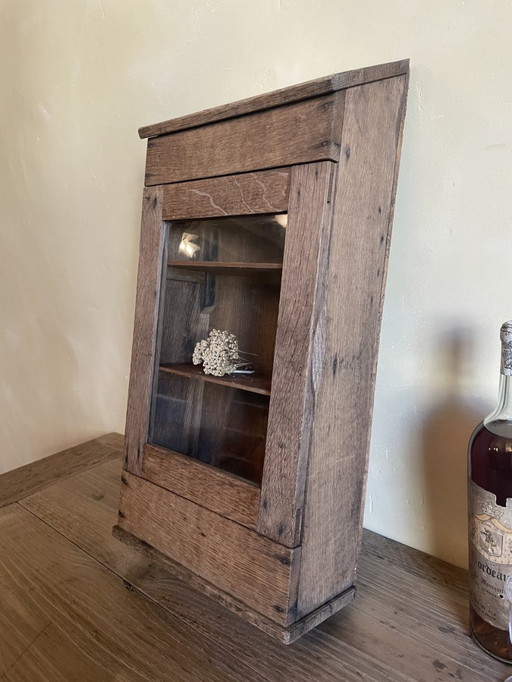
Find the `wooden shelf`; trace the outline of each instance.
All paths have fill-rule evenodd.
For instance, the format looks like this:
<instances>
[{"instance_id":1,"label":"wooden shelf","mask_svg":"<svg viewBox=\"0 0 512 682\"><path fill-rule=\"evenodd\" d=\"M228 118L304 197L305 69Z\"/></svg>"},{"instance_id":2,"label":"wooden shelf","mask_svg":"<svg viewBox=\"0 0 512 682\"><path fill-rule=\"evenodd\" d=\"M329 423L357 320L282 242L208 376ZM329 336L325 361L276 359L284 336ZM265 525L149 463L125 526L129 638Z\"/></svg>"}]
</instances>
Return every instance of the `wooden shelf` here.
<instances>
[{"instance_id":1,"label":"wooden shelf","mask_svg":"<svg viewBox=\"0 0 512 682\"><path fill-rule=\"evenodd\" d=\"M208 375L203 372L202 366L190 364L162 364L158 368L164 372L201 380L208 382L219 384L246 391L269 396L271 392L271 378L257 374L251 375L241 375L217 377L212 375Z\"/></svg>"},{"instance_id":2,"label":"wooden shelf","mask_svg":"<svg viewBox=\"0 0 512 682\"><path fill-rule=\"evenodd\" d=\"M282 263L263 263L233 262L191 261L171 260L167 264L172 267L194 270L207 271L217 274L224 275L248 275L273 272L282 272Z\"/></svg>"}]
</instances>

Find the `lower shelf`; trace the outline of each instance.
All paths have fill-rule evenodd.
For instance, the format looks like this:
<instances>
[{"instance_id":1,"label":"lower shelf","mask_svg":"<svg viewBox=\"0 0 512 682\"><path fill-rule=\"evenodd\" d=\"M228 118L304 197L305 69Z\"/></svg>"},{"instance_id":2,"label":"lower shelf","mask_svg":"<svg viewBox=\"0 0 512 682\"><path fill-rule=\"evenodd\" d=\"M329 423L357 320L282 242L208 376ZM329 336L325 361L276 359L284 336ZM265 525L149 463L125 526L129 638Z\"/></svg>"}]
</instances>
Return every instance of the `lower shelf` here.
<instances>
[{"instance_id":1,"label":"lower shelf","mask_svg":"<svg viewBox=\"0 0 512 682\"><path fill-rule=\"evenodd\" d=\"M206 595L275 639L285 644L291 644L352 601L357 589L353 586L298 621L287 626L281 626L226 593L167 557L146 543L118 526L114 526L113 535L124 543L140 551L151 560L158 563L171 572L179 579Z\"/></svg>"},{"instance_id":2,"label":"lower shelf","mask_svg":"<svg viewBox=\"0 0 512 682\"><path fill-rule=\"evenodd\" d=\"M180 364L162 364L159 368L161 372L183 376L189 378L231 387L245 391L256 393L269 396L271 392L271 378L257 374L253 375L227 375L220 377L205 374L203 370L202 366L196 366L190 363L182 363Z\"/></svg>"}]
</instances>

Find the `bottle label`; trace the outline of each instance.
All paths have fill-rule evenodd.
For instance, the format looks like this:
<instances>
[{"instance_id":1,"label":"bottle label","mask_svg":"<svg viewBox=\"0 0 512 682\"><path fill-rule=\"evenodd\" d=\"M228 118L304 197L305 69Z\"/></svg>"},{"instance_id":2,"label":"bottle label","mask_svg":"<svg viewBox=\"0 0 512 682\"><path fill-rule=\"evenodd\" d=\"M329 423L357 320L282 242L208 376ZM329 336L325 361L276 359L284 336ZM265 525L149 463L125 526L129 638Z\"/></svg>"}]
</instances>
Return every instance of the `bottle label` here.
<instances>
[{"instance_id":1,"label":"bottle label","mask_svg":"<svg viewBox=\"0 0 512 682\"><path fill-rule=\"evenodd\" d=\"M501 352L501 373L505 375L512 375L512 321L508 321L501 326L500 333L501 345L502 343Z\"/></svg>"},{"instance_id":2,"label":"bottle label","mask_svg":"<svg viewBox=\"0 0 512 682\"><path fill-rule=\"evenodd\" d=\"M496 496L469 480L468 496L469 508L469 553L470 599L473 607L481 618L499 629L509 630L509 603L504 593L506 579L512 572L512 498L508 498L506 507L496 505Z\"/></svg>"}]
</instances>

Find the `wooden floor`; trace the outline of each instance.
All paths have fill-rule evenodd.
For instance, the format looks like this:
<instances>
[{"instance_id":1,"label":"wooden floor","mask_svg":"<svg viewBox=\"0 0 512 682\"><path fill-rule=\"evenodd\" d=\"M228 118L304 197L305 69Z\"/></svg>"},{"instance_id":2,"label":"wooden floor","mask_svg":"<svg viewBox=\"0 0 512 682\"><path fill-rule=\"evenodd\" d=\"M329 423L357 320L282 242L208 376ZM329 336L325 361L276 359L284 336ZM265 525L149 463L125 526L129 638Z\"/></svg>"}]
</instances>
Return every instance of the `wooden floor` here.
<instances>
[{"instance_id":1,"label":"wooden floor","mask_svg":"<svg viewBox=\"0 0 512 682\"><path fill-rule=\"evenodd\" d=\"M366 531L359 571L359 592L354 602L293 645L281 645L186 586L170 574L110 536L116 519L120 467L121 437L111 435L48 460L46 467L38 463L0 477L0 681L11 682L238 681L330 681L413 682L502 681L512 670L481 652L468 636L466 572Z\"/></svg>"}]
</instances>

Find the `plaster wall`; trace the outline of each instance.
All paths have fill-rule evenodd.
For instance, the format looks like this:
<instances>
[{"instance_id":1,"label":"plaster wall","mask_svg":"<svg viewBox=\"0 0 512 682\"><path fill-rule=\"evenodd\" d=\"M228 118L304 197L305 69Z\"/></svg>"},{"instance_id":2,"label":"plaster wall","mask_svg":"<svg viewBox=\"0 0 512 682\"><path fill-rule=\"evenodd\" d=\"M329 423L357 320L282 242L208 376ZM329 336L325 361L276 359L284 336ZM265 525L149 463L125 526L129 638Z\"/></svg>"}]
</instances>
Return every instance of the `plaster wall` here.
<instances>
[{"instance_id":1,"label":"plaster wall","mask_svg":"<svg viewBox=\"0 0 512 682\"><path fill-rule=\"evenodd\" d=\"M411 58L411 80L381 340L365 523L369 528L463 566L466 560L465 491L465 450L470 431L496 400L499 358L498 326L511 316L512 178L512 82L510 78L510 32L512 5L506 0L322 0L146 0L4 0L0 5L0 473L109 431L123 431L129 368L145 146L137 137L137 127L336 72L407 57Z\"/></svg>"}]
</instances>

